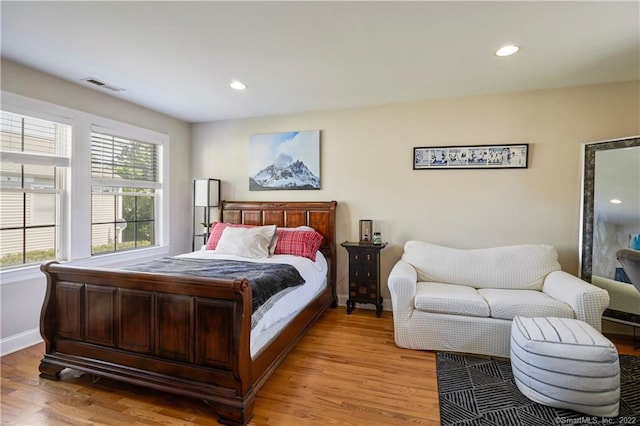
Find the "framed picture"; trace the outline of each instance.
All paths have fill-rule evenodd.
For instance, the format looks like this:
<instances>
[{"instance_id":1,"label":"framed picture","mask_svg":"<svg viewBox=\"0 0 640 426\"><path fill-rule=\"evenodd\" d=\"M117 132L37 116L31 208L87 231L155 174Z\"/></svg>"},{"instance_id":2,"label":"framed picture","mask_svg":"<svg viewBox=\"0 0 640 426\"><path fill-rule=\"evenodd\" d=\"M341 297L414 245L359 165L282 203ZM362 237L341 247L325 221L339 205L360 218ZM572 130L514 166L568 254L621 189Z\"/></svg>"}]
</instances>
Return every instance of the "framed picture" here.
<instances>
[{"instance_id":1,"label":"framed picture","mask_svg":"<svg viewBox=\"0 0 640 426\"><path fill-rule=\"evenodd\" d=\"M629 247L630 249L639 250L640 252L640 233L633 233L629 235Z\"/></svg>"},{"instance_id":2,"label":"framed picture","mask_svg":"<svg viewBox=\"0 0 640 426\"><path fill-rule=\"evenodd\" d=\"M258 134L250 136L249 147L249 191L282 190L315 190L320 189L320 130L315 130L282 133Z\"/></svg>"},{"instance_id":3,"label":"framed picture","mask_svg":"<svg viewBox=\"0 0 640 426\"><path fill-rule=\"evenodd\" d=\"M507 168L528 168L528 150L529 144L509 144L507 145L450 146L418 147L414 147L413 154L413 170L441 169L484 169Z\"/></svg>"},{"instance_id":4,"label":"framed picture","mask_svg":"<svg viewBox=\"0 0 640 426\"><path fill-rule=\"evenodd\" d=\"M359 230L359 242L362 243L371 244L373 236L372 225L372 220L360 220L359 225L360 223Z\"/></svg>"}]
</instances>

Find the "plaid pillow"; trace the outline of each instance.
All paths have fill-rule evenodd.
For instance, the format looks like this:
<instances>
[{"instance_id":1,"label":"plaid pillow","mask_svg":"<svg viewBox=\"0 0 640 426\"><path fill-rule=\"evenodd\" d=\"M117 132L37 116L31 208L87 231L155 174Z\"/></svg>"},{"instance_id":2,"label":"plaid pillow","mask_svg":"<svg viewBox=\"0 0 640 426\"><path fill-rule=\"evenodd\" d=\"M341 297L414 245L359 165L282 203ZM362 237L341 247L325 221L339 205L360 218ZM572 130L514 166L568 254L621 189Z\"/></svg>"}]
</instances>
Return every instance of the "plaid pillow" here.
<instances>
[{"instance_id":1,"label":"plaid pillow","mask_svg":"<svg viewBox=\"0 0 640 426\"><path fill-rule=\"evenodd\" d=\"M315 262L316 254L322 243L324 238L321 234L315 231L299 230L285 230L278 228L276 231L278 238L274 254L287 254L306 257Z\"/></svg>"}]
</instances>

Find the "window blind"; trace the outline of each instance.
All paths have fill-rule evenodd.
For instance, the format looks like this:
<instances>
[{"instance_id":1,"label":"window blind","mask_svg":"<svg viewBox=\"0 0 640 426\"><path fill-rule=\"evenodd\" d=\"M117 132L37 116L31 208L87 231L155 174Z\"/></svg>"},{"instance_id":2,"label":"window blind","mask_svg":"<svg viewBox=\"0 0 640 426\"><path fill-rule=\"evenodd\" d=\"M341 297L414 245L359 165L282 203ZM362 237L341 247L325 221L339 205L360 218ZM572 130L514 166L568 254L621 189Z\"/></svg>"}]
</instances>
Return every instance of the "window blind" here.
<instances>
[{"instance_id":1,"label":"window blind","mask_svg":"<svg viewBox=\"0 0 640 426\"><path fill-rule=\"evenodd\" d=\"M0 121L0 156L3 163L42 165L65 167L69 167L69 158L71 127L67 125L2 111Z\"/></svg>"},{"instance_id":2,"label":"window blind","mask_svg":"<svg viewBox=\"0 0 640 426\"><path fill-rule=\"evenodd\" d=\"M91 166L92 182L95 187L115 187L148 188L157 189L161 187L158 177L158 148L156 144L132 140L93 131L91 135Z\"/></svg>"}]
</instances>

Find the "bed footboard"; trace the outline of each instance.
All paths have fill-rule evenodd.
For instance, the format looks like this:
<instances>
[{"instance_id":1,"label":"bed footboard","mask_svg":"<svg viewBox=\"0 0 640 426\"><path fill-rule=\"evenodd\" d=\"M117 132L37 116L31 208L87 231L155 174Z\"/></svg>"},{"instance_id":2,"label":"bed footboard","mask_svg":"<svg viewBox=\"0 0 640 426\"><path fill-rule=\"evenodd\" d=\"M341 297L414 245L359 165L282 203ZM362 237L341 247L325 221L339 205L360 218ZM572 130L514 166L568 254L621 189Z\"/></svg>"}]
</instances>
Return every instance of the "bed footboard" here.
<instances>
[{"instance_id":1,"label":"bed footboard","mask_svg":"<svg viewBox=\"0 0 640 426\"><path fill-rule=\"evenodd\" d=\"M88 373L177 394L203 399L214 408L221 424L246 425L251 415L255 391L252 381L249 341L251 321L251 287L246 280L215 280L193 277L81 268L51 262L41 267L47 278L47 288L40 321L41 333L46 345L46 352L40 364L40 377L57 380L63 368L68 367Z\"/></svg>"}]
</instances>

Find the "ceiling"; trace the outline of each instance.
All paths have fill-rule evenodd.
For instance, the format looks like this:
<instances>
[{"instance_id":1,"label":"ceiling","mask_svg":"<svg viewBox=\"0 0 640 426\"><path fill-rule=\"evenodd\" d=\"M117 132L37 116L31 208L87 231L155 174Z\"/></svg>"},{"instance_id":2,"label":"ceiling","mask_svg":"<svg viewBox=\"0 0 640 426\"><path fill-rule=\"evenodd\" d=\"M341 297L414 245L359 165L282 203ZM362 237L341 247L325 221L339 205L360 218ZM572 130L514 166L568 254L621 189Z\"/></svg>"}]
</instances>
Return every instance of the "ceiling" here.
<instances>
[{"instance_id":1,"label":"ceiling","mask_svg":"<svg viewBox=\"0 0 640 426\"><path fill-rule=\"evenodd\" d=\"M640 78L640 2L537 2L261 2L20 2L2 1L1 55L7 59L144 106L188 122L199 122L420 100L636 80ZM499 58L493 52L504 44L518 44L522 50L512 57ZM92 86L82 80L89 76L125 90L114 92ZM241 92L230 89L228 84L236 78L249 86Z\"/></svg>"}]
</instances>

